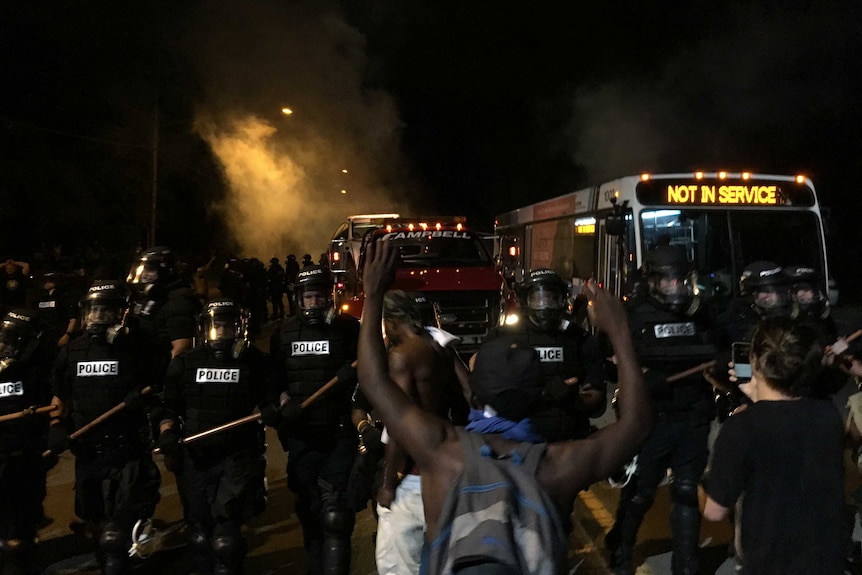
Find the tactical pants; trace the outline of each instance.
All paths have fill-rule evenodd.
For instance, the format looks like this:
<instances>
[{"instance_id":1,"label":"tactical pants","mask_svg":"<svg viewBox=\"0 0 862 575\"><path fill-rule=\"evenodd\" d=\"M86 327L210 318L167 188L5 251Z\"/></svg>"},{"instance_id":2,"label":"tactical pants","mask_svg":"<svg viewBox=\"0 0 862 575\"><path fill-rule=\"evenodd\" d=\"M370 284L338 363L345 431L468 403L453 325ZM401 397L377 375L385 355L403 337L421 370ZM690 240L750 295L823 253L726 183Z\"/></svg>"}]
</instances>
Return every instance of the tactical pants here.
<instances>
[{"instance_id":1,"label":"tactical pants","mask_svg":"<svg viewBox=\"0 0 862 575\"><path fill-rule=\"evenodd\" d=\"M699 572L698 546L701 518L698 505L697 489L708 460L708 442L709 424L683 417L676 419L660 414L654 427L638 454L638 467L632 481L623 488L614 526L608 534L606 543L611 556L611 565L616 575L634 574L634 551L639 527L655 499L656 490L669 469L673 470L670 490L672 505L670 519L672 538L672 574L677 575L693 575Z\"/></svg>"},{"instance_id":2,"label":"tactical pants","mask_svg":"<svg viewBox=\"0 0 862 575\"><path fill-rule=\"evenodd\" d=\"M350 540L354 513L347 502L347 492L349 477L357 451L357 440L355 436L345 434L323 442L313 444L296 437L287 437L284 444L288 454L287 472L288 486L296 495L296 512L302 526L304 543L308 557L309 573L316 575L347 575L350 570ZM334 513L350 519L348 528L346 520L337 533L324 529L324 515Z\"/></svg>"}]
</instances>

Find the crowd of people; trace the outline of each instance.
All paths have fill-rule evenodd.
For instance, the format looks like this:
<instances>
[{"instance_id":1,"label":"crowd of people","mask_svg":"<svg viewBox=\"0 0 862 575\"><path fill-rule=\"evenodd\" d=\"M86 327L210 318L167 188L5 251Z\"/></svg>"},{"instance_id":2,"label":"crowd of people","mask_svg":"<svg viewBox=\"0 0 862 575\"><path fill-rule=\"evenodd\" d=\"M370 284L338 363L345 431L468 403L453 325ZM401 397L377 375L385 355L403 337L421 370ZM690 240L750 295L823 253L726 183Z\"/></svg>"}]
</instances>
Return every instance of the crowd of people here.
<instances>
[{"instance_id":1,"label":"crowd of people","mask_svg":"<svg viewBox=\"0 0 862 575\"><path fill-rule=\"evenodd\" d=\"M378 575L432 573L483 574L568 573L568 543L577 493L626 469L615 522L606 539L609 567L618 575L635 573L637 534L661 483L670 477L673 574L700 573L700 520L733 521L739 534L731 548L741 573L843 573L854 553L844 494L843 455L846 441L861 443L862 395L855 395L862 365L841 338L811 269L757 261L747 266L740 281L740 297L721 310L692 289L691 264L675 245L658 245L646 254L638 288L624 301L589 280L578 295L551 269L531 269L518 289L520 323L496 328L470 358L459 354L458 338L437 327L433 308L422 294L392 290L398 255L385 239L368 245L363 273L365 301L362 321L338 313L333 304L333 280L324 259L271 258L268 270L260 260L228 257L214 290L207 284L215 258L184 267L168 246L142 250L124 278L108 267L88 275L44 273L42 285L28 297L29 263L6 261L0 351L0 574L34 573L47 473L67 449L75 456L74 507L106 575L131 572L135 528L153 516L162 482L153 449L176 477L191 558L197 575L242 573L248 549L242 529L267 507L265 425L274 429L287 456L287 479L301 527L309 574L349 574L355 515L371 503L377 523L375 558ZM608 381L616 383L613 422L597 430L590 422L608 409ZM274 319L267 353L253 342ZM708 438L716 417L721 425L713 446ZM745 356L731 356L732 348L749 343Z\"/></svg>"}]
</instances>

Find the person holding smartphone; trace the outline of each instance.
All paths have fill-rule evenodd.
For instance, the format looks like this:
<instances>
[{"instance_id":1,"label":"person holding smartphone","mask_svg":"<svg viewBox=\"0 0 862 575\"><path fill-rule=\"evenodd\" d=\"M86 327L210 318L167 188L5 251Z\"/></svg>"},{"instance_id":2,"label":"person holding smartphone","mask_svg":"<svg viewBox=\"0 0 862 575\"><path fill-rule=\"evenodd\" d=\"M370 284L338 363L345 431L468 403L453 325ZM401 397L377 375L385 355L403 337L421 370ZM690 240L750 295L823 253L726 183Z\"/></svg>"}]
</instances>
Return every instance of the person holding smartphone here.
<instances>
[{"instance_id":1,"label":"person holding smartphone","mask_svg":"<svg viewBox=\"0 0 862 575\"><path fill-rule=\"evenodd\" d=\"M821 370L822 349L813 328L787 318L762 319L753 333L750 356L751 378L739 387L753 403L723 423L713 447L712 463L705 482L707 499L703 515L710 521L726 520L740 500L737 520L740 532L740 545L737 552L741 558L742 573L803 573L838 574L844 571L843 513L843 426L840 416L831 403L810 398L810 390Z\"/></svg>"}]
</instances>

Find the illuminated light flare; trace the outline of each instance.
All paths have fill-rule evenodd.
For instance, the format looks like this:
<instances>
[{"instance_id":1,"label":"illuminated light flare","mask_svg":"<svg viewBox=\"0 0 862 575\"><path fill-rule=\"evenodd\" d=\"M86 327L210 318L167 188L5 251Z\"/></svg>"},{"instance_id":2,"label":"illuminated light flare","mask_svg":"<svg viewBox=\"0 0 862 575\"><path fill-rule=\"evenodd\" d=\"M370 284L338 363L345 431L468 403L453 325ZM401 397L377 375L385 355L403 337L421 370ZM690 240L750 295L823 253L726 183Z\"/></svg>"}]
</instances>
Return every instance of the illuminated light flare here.
<instances>
[{"instance_id":1,"label":"illuminated light flare","mask_svg":"<svg viewBox=\"0 0 862 575\"><path fill-rule=\"evenodd\" d=\"M704 173L699 171L700 172L695 172L695 178L699 180L704 178Z\"/></svg>"},{"instance_id":2,"label":"illuminated light flare","mask_svg":"<svg viewBox=\"0 0 862 575\"><path fill-rule=\"evenodd\" d=\"M800 184L804 183L805 179L805 176L801 175L797 175L796 178L796 182Z\"/></svg>"},{"instance_id":3,"label":"illuminated light flare","mask_svg":"<svg viewBox=\"0 0 862 575\"><path fill-rule=\"evenodd\" d=\"M640 177L641 180L644 181L648 181L650 178L650 174L648 173L642 173Z\"/></svg>"},{"instance_id":4,"label":"illuminated light flare","mask_svg":"<svg viewBox=\"0 0 862 575\"><path fill-rule=\"evenodd\" d=\"M749 180L751 176L752 175L748 172L743 172L741 176L743 180Z\"/></svg>"},{"instance_id":5,"label":"illuminated light flare","mask_svg":"<svg viewBox=\"0 0 862 575\"><path fill-rule=\"evenodd\" d=\"M723 171L722 171L718 173L718 175L719 179L723 179L722 180L727 178L727 172Z\"/></svg>"}]
</instances>

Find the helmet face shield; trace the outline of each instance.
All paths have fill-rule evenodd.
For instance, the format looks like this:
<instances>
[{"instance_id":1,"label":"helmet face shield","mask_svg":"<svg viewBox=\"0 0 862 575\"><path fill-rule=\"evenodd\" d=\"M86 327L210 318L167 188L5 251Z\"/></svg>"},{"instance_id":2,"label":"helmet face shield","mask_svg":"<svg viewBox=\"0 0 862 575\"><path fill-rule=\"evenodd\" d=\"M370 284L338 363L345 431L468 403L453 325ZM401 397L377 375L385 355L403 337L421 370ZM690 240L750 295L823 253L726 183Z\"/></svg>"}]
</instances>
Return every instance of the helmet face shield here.
<instances>
[{"instance_id":1,"label":"helmet face shield","mask_svg":"<svg viewBox=\"0 0 862 575\"><path fill-rule=\"evenodd\" d=\"M560 291L549 287L540 285L530 291L527 297L527 307L531 310L562 310L564 306L563 295Z\"/></svg>"},{"instance_id":2,"label":"helmet face shield","mask_svg":"<svg viewBox=\"0 0 862 575\"><path fill-rule=\"evenodd\" d=\"M317 325L325 321L326 316L331 306L329 298L329 293L323 286L313 285L309 285L301 290L297 297L298 299L298 306L303 320L310 325Z\"/></svg>"},{"instance_id":3,"label":"helmet face shield","mask_svg":"<svg viewBox=\"0 0 862 575\"><path fill-rule=\"evenodd\" d=\"M157 282L159 277L160 266L158 262L152 261L143 261L134 265L130 271L127 282L133 284L149 284Z\"/></svg>"},{"instance_id":4,"label":"helmet face shield","mask_svg":"<svg viewBox=\"0 0 862 575\"><path fill-rule=\"evenodd\" d=\"M103 335L109 327L117 324L121 321L123 313L123 306L121 302L117 301L103 300L104 301L96 300L88 300L83 303L81 319L85 329L90 335Z\"/></svg>"},{"instance_id":5,"label":"helmet face shield","mask_svg":"<svg viewBox=\"0 0 862 575\"><path fill-rule=\"evenodd\" d=\"M201 336L202 341L212 349L219 351L224 351L230 349L236 341L245 337L245 316L241 307L237 305L233 300L213 300L208 304L201 318L200 324Z\"/></svg>"},{"instance_id":6,"label":"helmet face shield","mask_svg":"<svg viewBox=\"0 0 862 575\"><path fill-rule=\"evenodd\" d=\"M9 322L3 322L2 329L0 329L0 359L16 358L22 347L23 335L17 327Z\"/></svg>"},{"instance_id":7,"label":"helmet face shield","mask_svg":"<svg viewBox=\"0 0 862 575\"><path fill-rule=\"evenodd\" d=\"M758 287L754 293L754 304L759 308L767 312L780 309L788 305L789 301L789 294L784 286L776 285L771 286L766 286Z\"/></svg>"}]
</instances>

